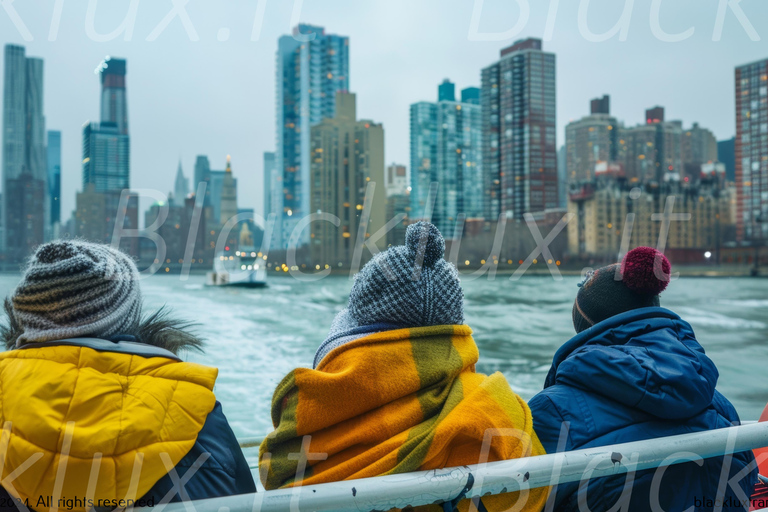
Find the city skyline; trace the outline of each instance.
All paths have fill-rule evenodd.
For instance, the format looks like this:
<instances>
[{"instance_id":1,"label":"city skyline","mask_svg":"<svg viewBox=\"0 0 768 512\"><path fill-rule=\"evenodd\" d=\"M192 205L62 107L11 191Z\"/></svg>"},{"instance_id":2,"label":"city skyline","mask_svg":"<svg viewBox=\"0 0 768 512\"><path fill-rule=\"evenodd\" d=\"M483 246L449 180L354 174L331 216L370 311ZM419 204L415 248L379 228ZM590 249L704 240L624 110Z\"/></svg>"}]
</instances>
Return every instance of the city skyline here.
<instances>
[{"instance_id":1,"label":"city skyline","mask_svg":"<svg viewBox=\"0 0 768 512\"><path fill-rule=\"evenodd\" d=\"M132 187L171 191L180 153L188 179L198 153L220 162L229 153L240 172L242 205L262 211L262 152L275 150L274 61L277 37L290 31L292 2L267 6L257 42L251 40L255 8L239 2L226 11L188 7L201 41L193 44L177 18L152 44L144 39L167 13L169 6L140 6L133 42L125 42L122 36L105 44L91 41L82 27L86 9L64 8L56 42L47 42L51 14L15 6L36 40L27 42L6 15L0 15L0 28L7 37L1 42L25 45L28 55L46 60L45 104L47 129L62 130L62 220L68 219L74 207L75 190L79 190L80 131L86 118L97 119L95 66L107 53L126 58L131 64ZM734 136L733 71L736 66L766 57L731 11L727 12L720 42L711 41L718 6L694 9L689 1L661 9L664 29L674 33L695 25L695 35L680 43L663 43L650 33L647 2L637 2L626 42L617 36L600 44L588 41L579 34L575 6L561 6L551 41L545 41L546 50L557 54L557 146L564 144L564 125L585 115L588 99L610 93L614 115L629 125L640 123L643 109L658 104L667 108L667 117L706 126L721 140ZM360 116L380 120L387 129L386 162L408 163L408 104L433 97L435 84L450 76L459 89L479 83L480 69L495 62L500 49L523 37L541 37L548 9L534 6L526 30L502 41L470 41L467 36L472 15L471 3L447 9L431 1L420 5L358 6L348 2L335 2L334 8L306 3L299 20L326 27L326 32L350 36L350 88L360 94ZM516 9L486 1L479 32L496 33L508 30L517 16ZM621 12L592 1L589 27L595 32L609 30ZM96 28L106 33L122 22L127 1L98 9ZM744 2L742 6L759 35L765 33L766 7ZM230 41L218 42L221 26L232 26ZM174 61L167 61L167 51L174 51ZM408 87L402 87L403 76L409 79ZM247 19L247 28L238 19Z\"/></svg>"}]
</instances>

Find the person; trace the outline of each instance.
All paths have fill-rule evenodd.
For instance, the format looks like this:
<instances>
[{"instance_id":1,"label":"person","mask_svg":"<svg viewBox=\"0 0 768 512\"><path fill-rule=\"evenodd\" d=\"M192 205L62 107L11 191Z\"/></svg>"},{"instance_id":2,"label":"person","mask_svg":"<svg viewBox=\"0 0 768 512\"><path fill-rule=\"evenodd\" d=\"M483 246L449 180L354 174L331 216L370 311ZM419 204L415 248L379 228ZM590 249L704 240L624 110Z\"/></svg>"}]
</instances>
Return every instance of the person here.
<instances>
[{"instance_id":1,"label":"person","mask_svg":"<svg viewBox=\"0 0 768 512\"><path fill-rule=\"evenodd\" d=\"M669 284L671 265L664 255L652 248L640 247L628 252L621 263L600 268L588 274L580 285L572 310L572 320L577 334L556 352L542 391L529 401L537 434L548 452L565 451L728 427L740 421L732 404L715 389L719 372L697 340L690 324L671 311L660 307L660 294ZM732 456L690 461L691 453L681 454L687 462L658 469L559 485L552 493L556 511L590 510L594 512L618 509L623 504L623 510L712 510L720 504L723 510L743 510L756 480L752 452L743 452ZM632 464L627 453L625 464Z\"/></svg>"},{"instance_id":2,"label":"person","mask_svg":"<svg viewBox=\"0 0 768 512\"><path fill-rule=\"evenodd\" d=\"M532 428L532 418L525 401L513 392L500 372L487 376L474 372L479 355L470 327L464 324L463 294L456 268L443 259L445 243L437 227L422 221L406 228L406 246L396 246L374 256L355 277L347 307L336 316L327 339L317 349L312 368L298 368L288 373L274 392L271 415L275 430L261 443L259 459L260 475L266 490L482 463L483 440L487 440L485 462L545 454ZM528 489L523 481L519 492L473 499L477 510L542 510L548 489ZM417 510L468 510L471 504L461 493L442 505L425 506ZM393 495L392 507L404 508L404 501Z\"/></svg>"},{"instance_id":3,"label":"person","mask_svg":"<svg viewBox=\"0 0 768 512\"><path fill-rule=\"evenodd\" d=\"M218 369L181 361L177 354L184 349L201 349L201 340L187 330L189 325L171 319L163 309L142 319L142 302L136 265L127 255L108 246L76 240L50 242L39 247L29 261L20 283L5 302L8 322L0 331L8 350L0 354L0 410L3 426L0 451L3 455L1 503L40 511L57 508L71 510L109 509L153 505L184 499L200 499L255 492L255 484L244 457L213 391Z\"/></svg>"}]
</instances>

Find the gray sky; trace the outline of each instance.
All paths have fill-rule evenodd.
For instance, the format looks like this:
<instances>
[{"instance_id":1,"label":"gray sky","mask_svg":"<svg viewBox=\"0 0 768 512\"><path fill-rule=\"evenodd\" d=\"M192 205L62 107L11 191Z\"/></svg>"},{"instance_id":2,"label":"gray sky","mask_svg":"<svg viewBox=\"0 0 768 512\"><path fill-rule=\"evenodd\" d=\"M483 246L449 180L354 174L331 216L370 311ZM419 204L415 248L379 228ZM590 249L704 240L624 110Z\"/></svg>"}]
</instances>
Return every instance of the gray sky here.
<instances>
[{"instance_id":1,"label":"gray sky","mask_svg":"<svg viewBox=\"0 0 768 512\"><path fill-rule=\"evenodd\" d=\"M409 104L436 98L437 84L448 77L460 88L479 84L481 69L497 59L499 50L520 37L544 37L549 13L556 12L550 40L543 47L557 54L558 147L564 140L564 125L586 114L590 98L610 93L612 113L629 125L641 122L646 108L658 104L667 107L667 119L682 119L687 127L696 120L723 140L735 134L733 66L768 57L768 1L742 0L738 6L744 14L741 20L729 6L719 19L718 8L729 0L482 0L230 0L223 2L192 0L185 6L189 24L175 16L152 42L146 40L181 0L139 0L131 41L122 34L107 41L95 41L87 28L89 3L95 7L95 32L108 35L124 21L131 0L49 0L11 3L33 40L27 42L17 23L0 6L0 43L25 44L28 55L45 58L45 109L48 128L63 131L63 220L70 216L81 181L81 125L88 120L99 120L99 81L93 70L105 55L128 59L128 94L132 152L131 187L171 191L179 157L187 177L191 177L196 154L208 154L214 169L224 169L227 153L232 155L233 171L239 181L238 201L240 206L262 208L262 152L275 150L275 54L277 37L290 32L295 6L300 9L299 21L325 26L327 32L350 36L350 84L358 99L358 116L384 123L387 162L409 163ZM620 33L598 43L592 35L610 31L628 4L633 4L624 42ZM694 28L693 35L679 42L662 42L657 27L673 35ZM48 40L58 4L61 14L55 41ZM504 33L513 29L528 5L528 20L517 34ZM471 34L473 8L479 15L479 28ZM653 22L652 3L660 3L658 25ZM586 25L579 21L579 7L586 7ZM719 41L715 41L718 19L724 20ZM190 41L189 26L200 40ZM263 7L263 23L254 23Z\"/></svg>"}]
</instances>

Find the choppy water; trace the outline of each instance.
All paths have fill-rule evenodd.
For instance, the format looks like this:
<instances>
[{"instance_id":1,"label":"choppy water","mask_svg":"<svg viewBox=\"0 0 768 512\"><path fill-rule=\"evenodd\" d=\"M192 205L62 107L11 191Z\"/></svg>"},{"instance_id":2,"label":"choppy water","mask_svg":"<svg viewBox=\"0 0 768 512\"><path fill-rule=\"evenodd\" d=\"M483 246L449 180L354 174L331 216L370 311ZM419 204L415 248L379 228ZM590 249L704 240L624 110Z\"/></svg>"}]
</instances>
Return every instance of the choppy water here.
<instances>
[{"instance_id":1,"label":"choppy water","mask_svg":"<svg viewBox=\"0 0 768 512\"><path fill-rule=\"evenodd\" d=\"M201 323L198 330L208 341L206 354L189 354L186 359L221 368L215 391L238 436L262 436L271 430L269 411L272 392L281 378L296 366L310 366L315 349L324 338L333 316L345 306L351 282L347 277L334 276L312 283L301 282L289 277L271 277L270 288L258 290L203 287L203 276L191 276L188 281L181 281L178 276L154 276L141 282L148 310L168 303L179 316ZM473 328L480 351L479 372L502 371L518 394L528 398L540 390L555 350L574 334L570 315L578 278L569 276L558 282L549 277L524 277L515 283L500 275L494 282L482 279L464 283L467 323ZM719 390L732 400L743 419L757 419L768 397L768 280L741 278L683 278L672 283L662 298L662 304L678 313L692 324L700 341L720 369ZM0 275L0 293L4 296L12 290L18 277Z\"/></svg>"}]
</instances>

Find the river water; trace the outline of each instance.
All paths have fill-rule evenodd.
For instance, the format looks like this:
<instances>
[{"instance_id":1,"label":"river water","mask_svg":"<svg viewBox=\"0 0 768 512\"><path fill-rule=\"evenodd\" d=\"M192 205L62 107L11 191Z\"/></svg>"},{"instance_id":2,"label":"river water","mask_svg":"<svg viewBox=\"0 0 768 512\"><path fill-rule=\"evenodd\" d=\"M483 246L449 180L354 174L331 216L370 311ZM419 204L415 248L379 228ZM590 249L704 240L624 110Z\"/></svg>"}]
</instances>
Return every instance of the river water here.
<instances>
[{"instance_id":1,"label":"river water","mask_svg":"<svg viewBox=\"0 0 768 512\"><path fill-rule=\"evenodd\" d=\"M272 392L282 377L296 366L310 366L316 348L324 339L333 316L345 306L351 282L347 277L331 276L316 282L301 282L289 276L270 277L270 286L264 289L211 288L203 286L204 276L191 276L184 282L177 276L157 275L141 281L146 311L167 304L181 318L198 322L198 331L207 341L206 354L187 354L184 359L218 367L220 371L215 391L237 436L264 436L271 428L269 411ZM515 391L527 399L540 390L555 350L574 334L571 322L571 309L579 278L565 276L561 282L542 276L525 276L514 283L503 275L493 280L464 281L466 321L472 328L481 353L477 370L483 373L502 371ZM718 389L734 403L742 419L757 419L768 397L768 279L730 278L682 278L673 282L662 296L662 305L675 311L692 324L699 340L720 371ZM18 280L18 276L0 275L0 293L4 296L11 292Z\"/></svg>"}]
</instances>

